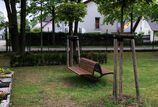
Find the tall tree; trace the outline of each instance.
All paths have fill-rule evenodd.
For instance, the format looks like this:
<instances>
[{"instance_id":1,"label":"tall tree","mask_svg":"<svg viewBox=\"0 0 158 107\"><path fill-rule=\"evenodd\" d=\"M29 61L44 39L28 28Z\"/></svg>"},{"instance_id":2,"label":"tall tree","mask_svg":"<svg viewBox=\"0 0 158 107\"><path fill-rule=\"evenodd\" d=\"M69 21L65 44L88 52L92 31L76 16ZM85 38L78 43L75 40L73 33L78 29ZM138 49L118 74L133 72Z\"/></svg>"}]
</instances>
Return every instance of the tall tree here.
<instances>
[{"instance_id":1,"label":"tall tree","mask_svg":"<svg viewBox=\"0 0 158 107\"><path fill-rule=\"evenodd\" d=\"M95 0L99 7L98 8L99 12L105 16L104 22L112 24L116 21L120 22L131 21L131 14L129 13L133 13L133 21L136 21L137 22L134 27L133 29L134 30L133 33L135 30L134 28L136 28L139 22L142 17L149 18L148 15L149 10L148 12L149 7L152 7L154 3L155 5L155 0ZM122 13L121 11L122 8ZM123 24L121 25L123 26ZM123 31L123 27L122 28Z\"/></svg>"},{"instance_id":2,"label":"tall tree","mask_svg":"<svg viewBox=\"0 0 158 107\"><path fill-rule=\"evenodd\" d=\"M73 38L73 24L75 20L78 21L82 21L82 19L86 14L86 5L82 3L78 3L78 4L74 2L68 2L70 3L65 3L58 6L56 10L57 11L57 15L60 21L64 21L64 22L69 24L69 27L70 37ZM73 64L73 42L71 39L70 44L70 66L74 65Z\"/></svg>"},{"instance_id":3,"label":"tall tree","mask_svg":"<svg viewBox=\"0 0 158 107\"><path fill-rule=\"evenodd\" d=\"M41 31L40 33L41 37L41 52L43 49L43 16L42 18L43 12L43 2L44 1L40 0L40 19Z\"/></svg>"},{"instance_id":4,"label":"tall tree","mask_svg":"<svg viewBox=\"0 0 158 107\"><path fill-rule=\"evenodd\" d=\"M0 11L0 30L5 27L5 23L4 25L5 22L4 20L5 18L3 12Z\"/></svg>"},{"instance_id":5,"label":"tall tree","mask_svg":"<svg viewBox=\"0 0 158 107\"><path fill-rule=\"evenodd\" d=\"M31 17L33 15L35 20L39 20L40 24L40 30L41 32L40 33L41 51L43 50L43 20L46 19L47 15L48 17L48 13L47 10L48 12L48 7L47 6L49 2L47 1L49 0L33 0L30 2L30 6L28 6L27 12L31 14Z\"/></svg>"},{"instance_id":6,"label":"tall tree","mask_svg":"<svg viewBox=\"0 0 158 107\"><path fill-rule=\"evenodd\" d=\"M141 19L141 17L145 17L150 19L149 15L148 14L148 8L149 8L155 4L154 0L96 0L96 2L99 6L99 10L105 17L104 22L110 23L113 24L115 20L116 21L119 21L121 24L121 28L120 32L123 33L124 31L124 22L127 21L131 21L131 33L135 32L135 30L137 26ZM123 40L120 40L120 71L119 90L119 94L120 100L122 97L122 77L123 67L122 69L123 63ZM132 46L134 57L133 55L134 63L135 79L136 85L137 99L139 99L139 91L137 82L136 67L136 62L135 64L136 59L135 58L134 39L132 40L133 48ZM117 90L114 90L114 93L113 93L117 99ZM136 22L136 23L134 27L133 26L133 18ZM115 89L117 88L114 85Z\"/></svg>"},{"instance_id":7,"label":"tall tree","mask_svg":"<svg viewBox=\"0 0 158 107\"><path fill-rule=\"evenodd\" d=\"M57 5L65 1L63 0L52 0L47 4L48 10L49 8L48 14L48 16L50 12L51 13L52 21L52 30L53 42L54 46L56 44L55 41L55 33L54 35L55 31L55 22L57 21L56 18L57 20L56 13L56 9ZM48 0L48 1L49 1L50 0Z\"/></svg>"},{"instance_id":8,"label":"tall tree","mask_svg":"<svg viewBox=\"0 0 158 107\"><path fill-rule=\"evenodd\" d=\"M25 51L25 36L26 22L26 1L28 0L21 0L21 15L20 13L21 17L20 23L21 21L20 26L20 31L19 42L20 50L20 54L23 55Z\"/></svg>"},{"instance_id":9,"label":"tall tree","mask_svg":"<svg viewBox=\"0 0 158 107\"><path fill-rule=\"evenodd\" d=\"M52 17L52 33L53 41L52 41L55 45L55 34L54 36L55 30L55 22L57 22L56 11L56 6L65 1L66 0L42 0L42 6L43 4L42 8L43 14L41 14L43 15L39 14L41 10L40 5L41 7L41 2L40 4L39 0L32 0L30 5L28 9L28 12L32 13L32 15L33 13L35 17L34 19L36 20L41 18L41 15L43 20L42 21L48 17Z\"/></svg>"},{"instance_id":10,"label":"tall tree","mask_svg":"<svg viewBox=\"0 0 158 107\"><path fill-rule=\"evenodd\" d=\"M74 34L75 36L78 32L78 21L75 21ZM77 3L81 3L81 0L78 0Z\"/></svg>"},{"instance_id":11,"label":"tall tree","mask_svg":"<svg viewBox=\"0 0 158 107\"><path fill-rule=\"evenodd\" d=\"M18 30L17 17L17 13L16 6L17 0L4 0L8 16L9 24L9 32L11 36L12 51L15 52L19 52L19 38L18 35L19 37Z\"/></svg>"}]
</instances>

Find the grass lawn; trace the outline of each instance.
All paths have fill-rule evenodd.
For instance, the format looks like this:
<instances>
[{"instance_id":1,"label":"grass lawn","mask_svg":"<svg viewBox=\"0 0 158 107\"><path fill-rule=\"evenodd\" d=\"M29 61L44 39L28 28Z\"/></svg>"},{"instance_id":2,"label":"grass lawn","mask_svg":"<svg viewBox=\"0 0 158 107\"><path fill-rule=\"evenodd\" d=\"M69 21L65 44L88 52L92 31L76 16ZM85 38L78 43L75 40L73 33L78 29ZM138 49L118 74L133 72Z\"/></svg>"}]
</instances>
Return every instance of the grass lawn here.
<instances>
[{"instance_id":1,"label":"grass lawn","mask_svg":"<svg viewBox=\"0 0 158 107\"><path fill-rule=\"evenodd\" d=\"M109 75L102 77L98 82L90 81L90 79L82 77L79 77L75 74L68 70L66 66L43 66L39 67L26 67L12 68L15 72L15 73L11 98L11 107L106 107L117 107L110 101L108 97L112 94L112 86L113 76ZM138 76L139 78L140 94L143 99L145 103L144 107L157 107L158 105L158 52L147 52L145 53L137 53ZM124 54L124 58L123 89L123 93L127 95L131 95L135 96L135 87L134 82L133 69L131 53L127 52ZM108 69L113 70L113 53L108 53L108 63L101 66ZM4 58L0 64L6 67ZM131 102L131 100L126 101L127 104ZM122 105L118 105L118 107L121 106Z\"/></svg>"}]
</instances>

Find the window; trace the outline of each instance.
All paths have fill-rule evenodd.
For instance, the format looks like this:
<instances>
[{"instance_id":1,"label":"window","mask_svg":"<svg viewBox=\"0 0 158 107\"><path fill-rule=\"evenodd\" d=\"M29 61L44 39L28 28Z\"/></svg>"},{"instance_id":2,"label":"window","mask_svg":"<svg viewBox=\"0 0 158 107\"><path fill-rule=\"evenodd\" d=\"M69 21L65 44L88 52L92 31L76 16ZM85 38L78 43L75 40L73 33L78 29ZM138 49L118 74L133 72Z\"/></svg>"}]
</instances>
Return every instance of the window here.
<instances>
[{"instance_id":1,"label":"window","mask_svg":"<svg viewBox=\"0 0 158 107\"><path fill-rule=\"evenodd\" d=\"M100 28L100 19L101 18L97 17L95 19L95 28L98 29Z\"/></svg>"},{"instance_id":2,"label":"window","mask_svg":"<svg viewBox=\"0 0 158 107\"><path fill-rule=\"evenodd\" d=\"M106 29L106 33L108 33L108 29Z\"/></svg>"},{"instance_id":3,"label":"window","mask_svg":"<svg viewBox=\"0 0 158 107\"><path fill-rule=\"evenodd\" d=\"M82 28L79 28L79 33L82 33Z\"/></svg>"},{"instance_id":4,"label":"window","mask_svg":"<svg viewBox=\"0 0 158 107\"><path fill-rule=\"evenodd\" d=\"M149 29L148 34L149 36L151 33Z\"/></svg>"},{"instance_id":5,"label":"window","mask_svg":"<svg viewBox=\"0 0 158 107\"><path fill-rule=\"evenodd\" d=\"M142 25L140 28L140 31L142 31Z\"/></svg>"},{"instance_id":6,"label":"window","mask_svg":"<svg viewBox=\"0 0 158 107\"><path fill-rule=\"evenodd\" d=\"M66 34L68 31L68 29L66 27L65 30Z\"/></svg>"}]
</instances>

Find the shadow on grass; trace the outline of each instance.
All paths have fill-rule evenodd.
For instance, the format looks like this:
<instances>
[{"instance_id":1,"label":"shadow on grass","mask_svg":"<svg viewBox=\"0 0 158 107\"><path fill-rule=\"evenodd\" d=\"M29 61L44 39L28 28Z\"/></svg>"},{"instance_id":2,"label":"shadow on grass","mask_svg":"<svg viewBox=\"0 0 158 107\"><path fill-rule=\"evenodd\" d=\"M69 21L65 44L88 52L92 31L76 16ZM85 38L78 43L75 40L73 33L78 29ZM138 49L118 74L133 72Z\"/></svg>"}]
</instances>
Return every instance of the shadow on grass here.
<instances>
[{"instance_id":1,"label":"shadow on grass","mask_svg":"<svg viewBox=\"0 0 158 107\"><path fill-rule=\"evenodd\" d=\"M101 88L105 87L106 85L107 87L107 80L103 79L101 79L97 80L90 76L68 76L70 77L65 77L61 79L64 81L61 81L65 83L63 84L71 87L82 88L96 88L94 87L98 88L100 87Z\"/></svg>"}]
</instances>

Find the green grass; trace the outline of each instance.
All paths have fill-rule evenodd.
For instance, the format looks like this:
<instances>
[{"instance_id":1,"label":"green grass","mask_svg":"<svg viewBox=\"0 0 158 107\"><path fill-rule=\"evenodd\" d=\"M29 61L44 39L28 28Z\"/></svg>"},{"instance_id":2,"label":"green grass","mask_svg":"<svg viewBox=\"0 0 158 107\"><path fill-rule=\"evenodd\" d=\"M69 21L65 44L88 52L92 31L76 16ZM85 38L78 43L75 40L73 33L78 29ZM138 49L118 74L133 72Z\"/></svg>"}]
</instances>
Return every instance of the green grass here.
<instances>
[{"instance_id":1,"label":"green grass","mask_svg":"<svg viewBox=\"0 0 158 107\"><path fill-rule=\"evenodd\" d=\"M66 66L42 66L40 67L28 67L12 68L15 72L15 73L11 98L11 107L106 107L119 107L124 105L115 105L109 100L109 96L112 95L112 86L113 76L109 75L102 77L97 83L88 78L83 77L79 77L75 74L68 70ZM158 52L147 52L145 53L137 53L137 58L138 72L140 92L141 98L144 99L145 104L143 105L146 107L157 107L158 105ZM131 53L127 52L124 55L123 88L123 93L127 95L135 96L135 89L133 71L132 58ZM113 71L113 53L108 53L108 63L101 66ZM125 103L129 103L133 102L131 98Z\"/></svg>"}]
</instances>

